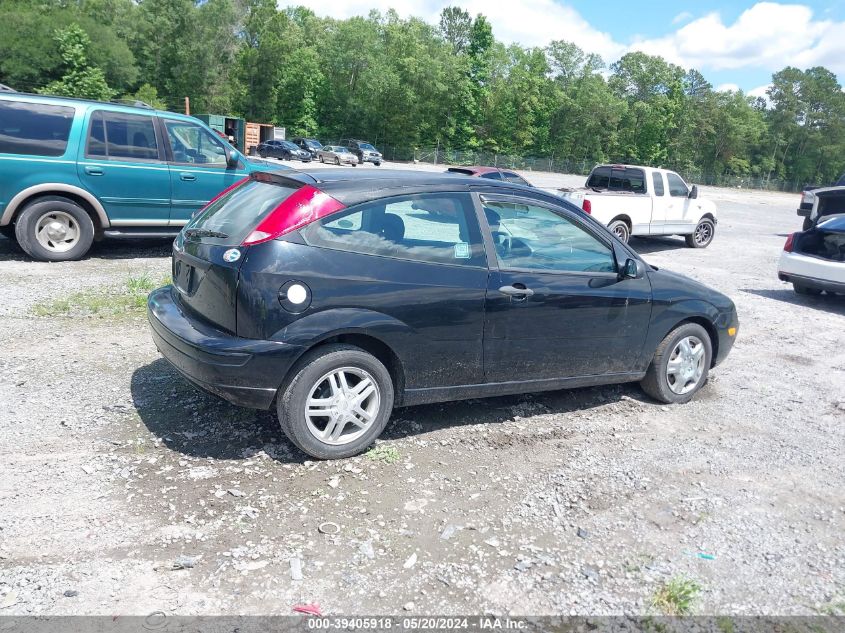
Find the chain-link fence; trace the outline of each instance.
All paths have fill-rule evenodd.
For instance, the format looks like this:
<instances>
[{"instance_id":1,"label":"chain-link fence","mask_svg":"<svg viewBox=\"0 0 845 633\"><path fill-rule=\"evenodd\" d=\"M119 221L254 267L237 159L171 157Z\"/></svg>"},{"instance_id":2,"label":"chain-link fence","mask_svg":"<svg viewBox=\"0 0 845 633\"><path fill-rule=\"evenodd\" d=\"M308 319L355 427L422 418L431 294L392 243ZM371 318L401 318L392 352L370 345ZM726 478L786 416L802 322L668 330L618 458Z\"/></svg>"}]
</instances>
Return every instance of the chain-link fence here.
<instances>
[{"instance_id":1,"label":"chain-link fence","mask_svg":"<svg viewBox=\"0 0 845 633\"><path fill-rule=\"evenodd\" d=\"M538 171L570 174L587 175L595 165L594 161L568 159L552 157L528 157L480 151L462 151L437 148L411 148L403 146L379 146L386 161L407 162L418 162L451 166L490 166L528 171ZM697 184L722 187L790 192L800 192L805 183L791 182L765 177L705 174L702 170L675 168L688 182Z\"/></svg>"}]
</instances>

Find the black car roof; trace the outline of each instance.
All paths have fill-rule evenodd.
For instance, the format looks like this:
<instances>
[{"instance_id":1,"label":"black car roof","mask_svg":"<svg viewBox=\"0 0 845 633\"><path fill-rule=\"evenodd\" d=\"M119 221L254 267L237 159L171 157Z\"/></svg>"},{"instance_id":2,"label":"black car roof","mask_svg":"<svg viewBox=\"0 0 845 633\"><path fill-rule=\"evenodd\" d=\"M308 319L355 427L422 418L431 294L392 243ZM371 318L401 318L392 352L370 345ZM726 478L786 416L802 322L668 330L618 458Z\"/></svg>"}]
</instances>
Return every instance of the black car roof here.
<instances>
[{"instance_id":1,"label":"black car roof","mask_svg":"<svg viewBox=\"0 0 845 633\"><path fill-rule=\"evenodd\" d=\"M344 204L349 205L401 193L419 193L432 191L463 190L511 191L534 197L543 198L568 206L573 206L562 198L525 185L472 177L452 172L429 172L413 170L372 170L352 168L339 169L291 170L270 175L270 179L292 179L304 184L310 184L329 194Z\"/></svg>"}]
</instances>

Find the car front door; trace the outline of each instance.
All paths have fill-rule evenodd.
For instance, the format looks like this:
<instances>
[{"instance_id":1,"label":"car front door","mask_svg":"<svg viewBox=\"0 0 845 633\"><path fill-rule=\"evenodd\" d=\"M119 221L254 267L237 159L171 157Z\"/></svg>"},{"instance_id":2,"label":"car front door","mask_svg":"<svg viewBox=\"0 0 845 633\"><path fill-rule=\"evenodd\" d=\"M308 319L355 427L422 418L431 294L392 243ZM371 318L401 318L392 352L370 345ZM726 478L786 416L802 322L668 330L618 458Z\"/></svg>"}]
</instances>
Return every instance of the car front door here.
<instances>
[{"instance_id":1,"label":"car front door","mask_svg":"<svg viewBox=\"0 0 845 633\"><path fill-rule=\"evenodd\" d=\"M680 176L672 172L665 172L668 186L669 200L663 233L672 234L676 232L685 232L690 233L698 218L691 218L690 207L689 188Z\"/></svg>"},{"instance_id":2,"label":"car front door","mask_svg":"<svg viewBox=\"0 0 845 633\"><path fill-rule=\"evenodd\" d=\"M112 225L167 225L170 213L171 195L170 175L160 135L156 131L153 115L142 115L97 109L90 112L86 122L86 141L80 149L77 168L79 178L84 187L102 202Z\"/></svg>"},{"instance_id":3,"label":"car front door","mask_svg":"<svg viewBox=\"0 0 845 633\"><path fill-rule=\"evenodd\" d=\"M162 118L161 121L168 144L172 197L170 225L183 225L190 219L193 213L204 206L221 191L243 177L248 173L241 161L234 169L228 165L223 142L201 125L187 120Z\"/></svg>"},{"instance_id":4,"label":"car front door","mask_svg":"<svg viewBox=\"0 0 845 633\"><path fill-rule=\"evenodd\" d=\"M525 198L482 194L480 198L489 233L488 251L493 251L486 303L484 346L485 379L489 382L525 381L632 372L637 368L649 322L652 304L650 283L647 278L629 278L619 274L620 263L612 237L564 207Z\"/></svg>"}]
</instances>

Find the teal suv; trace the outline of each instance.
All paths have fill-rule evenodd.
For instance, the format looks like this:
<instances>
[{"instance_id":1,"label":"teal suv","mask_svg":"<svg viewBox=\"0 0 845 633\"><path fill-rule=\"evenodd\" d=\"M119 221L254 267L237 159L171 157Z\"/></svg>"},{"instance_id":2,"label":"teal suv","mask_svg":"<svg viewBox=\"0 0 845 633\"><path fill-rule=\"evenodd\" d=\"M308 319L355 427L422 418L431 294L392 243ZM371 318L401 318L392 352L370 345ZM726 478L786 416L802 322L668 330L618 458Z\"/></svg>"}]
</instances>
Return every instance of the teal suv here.
<instances>
[{"instance_id":1,"label":"teal suv","mask_svg":"<svg viewBox=\"0 0 845 633\"><path fill-rule=\"evenodd\" d=\"M18 243L34 260L63 261L82 258L95 240L103 238L143 238L175 236L196 212L227 187L232 186L252 172L287 168L245 157L199 120L183 115L109 103L17 93L0 93L0 233Z\"/></svg>"}]
</instances>

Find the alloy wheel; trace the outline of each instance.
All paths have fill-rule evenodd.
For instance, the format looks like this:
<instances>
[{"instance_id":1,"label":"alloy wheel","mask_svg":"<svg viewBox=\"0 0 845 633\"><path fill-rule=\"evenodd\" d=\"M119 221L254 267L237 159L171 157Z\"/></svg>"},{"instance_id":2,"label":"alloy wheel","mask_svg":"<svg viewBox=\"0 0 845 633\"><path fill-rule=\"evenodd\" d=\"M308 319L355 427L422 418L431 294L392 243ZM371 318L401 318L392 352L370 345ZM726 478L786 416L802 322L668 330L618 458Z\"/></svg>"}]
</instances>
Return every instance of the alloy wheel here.
<instances>
[{"instance_id":1,"label":"alloy wheel","mask_svg":"<svg viewBox=\"0 0 845 633\"><path fill-rule=\"evenodd\" d=\"M377 418L381 402L381 394L377 383L371 375L362 369L354 367L343 367L324 374L310 390L306 401L305 412L307 427L310 433L321 442L335 446L344 445L356 440L366 433Z\"/></svg>"}]
</instances>

